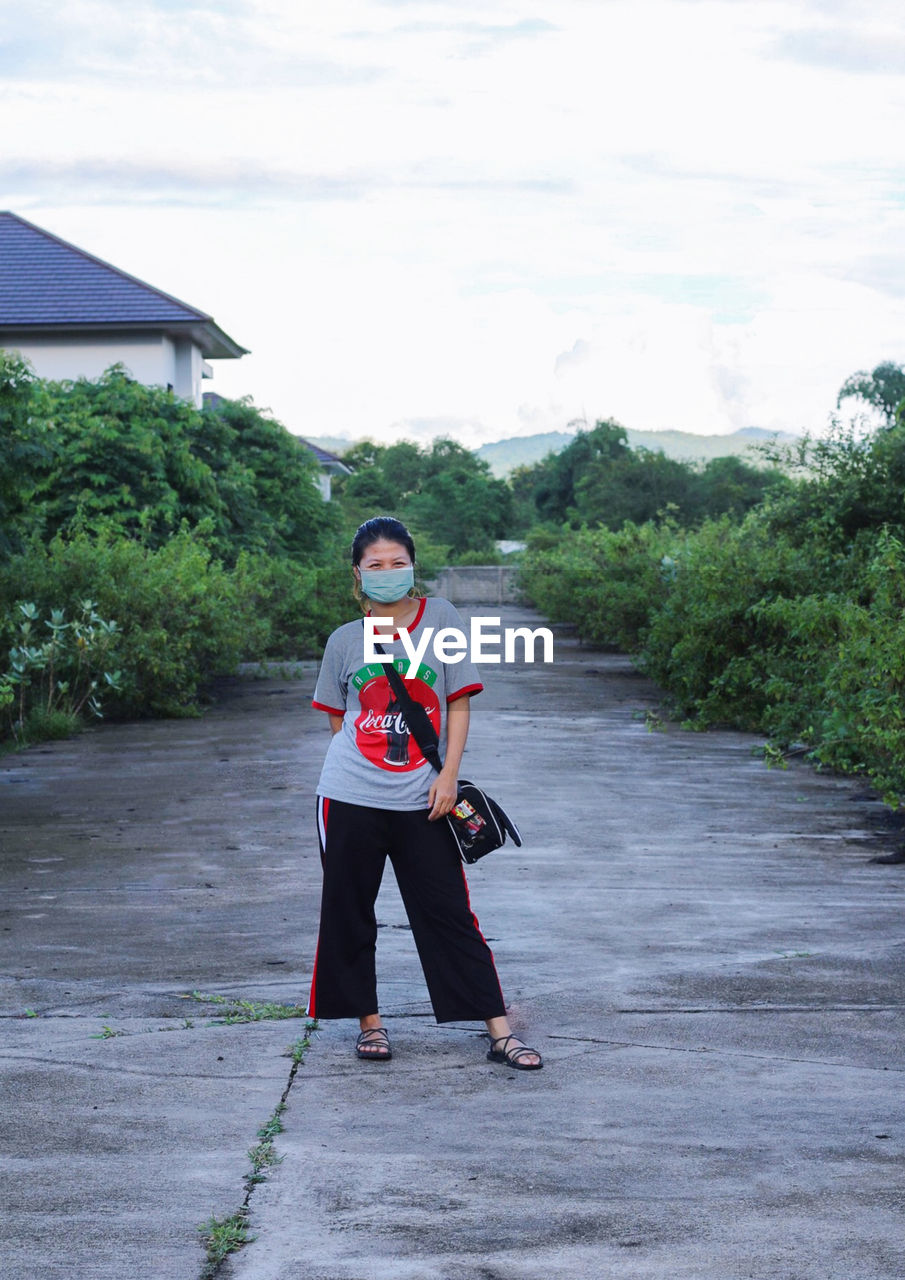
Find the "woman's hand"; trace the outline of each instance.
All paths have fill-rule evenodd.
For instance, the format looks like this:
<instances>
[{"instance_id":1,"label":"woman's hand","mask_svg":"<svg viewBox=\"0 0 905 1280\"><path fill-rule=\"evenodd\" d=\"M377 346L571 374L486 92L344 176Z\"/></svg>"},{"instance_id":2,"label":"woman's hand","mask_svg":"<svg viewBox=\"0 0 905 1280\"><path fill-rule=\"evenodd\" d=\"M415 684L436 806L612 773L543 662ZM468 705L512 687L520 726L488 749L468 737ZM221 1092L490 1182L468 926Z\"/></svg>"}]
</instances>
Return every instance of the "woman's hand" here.
<instances>
[{"instance_id":1,"label":"woman's hand","mask_svg":"<svg viewBox=\"0 0 905 1280\"><path fill-rule=\"evenodd\" d=\"M445 768L436 776L429 790L428 801L431 807L428 817L431 822L448 814L456 802L457 796L457 772Z\"/></svg>"}]
</instances>

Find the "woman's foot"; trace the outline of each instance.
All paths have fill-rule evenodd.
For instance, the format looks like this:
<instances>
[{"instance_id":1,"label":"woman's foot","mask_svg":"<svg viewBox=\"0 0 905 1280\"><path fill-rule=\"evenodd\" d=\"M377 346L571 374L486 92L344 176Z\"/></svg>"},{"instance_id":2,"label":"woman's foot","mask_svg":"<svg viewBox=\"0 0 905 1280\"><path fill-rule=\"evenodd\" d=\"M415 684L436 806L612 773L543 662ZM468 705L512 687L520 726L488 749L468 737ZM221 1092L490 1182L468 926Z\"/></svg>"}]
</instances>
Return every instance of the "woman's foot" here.
<instances>
[{"instance_id":1,"label":"woman's foot","mask_svg":"<svg viewBox=\"0 0 905 1280\"><path fill-rule=\"evenodd\" d=\"M362 1060L387 1061L392 1057L388 1033L377 1015L370 1015L360 1019L361 1030L356 1043L356 1055Z\"/></svg>"},{"instance_id":2,"label":"woman's foot","mask_svg":"<svg viewBox=\"0 0 905 1280\"><path fill-rule=\"evenodd\" d=\"M542 1057L538 1051L527 1046L513 1034L506 1016L486 1020L486 1025L491 1044L491 1048L487 1055L489 1060L503 1062L518 1069L527 1070L540 1069L543 1065Z\"/></svg>"},{"instance_id":3,"label":"woman's foot","mask_svg":"<svg viewBox=\"0 0 905 1280\"><path fill-rule=\"evenodd\" d=\"M541 1056L535 1049L525 1046L523 1042L511 1034L495 1038L490 1036L491 1047L487 1055L489 1061L502 1062L516 1069L525 1070L534 1070L542 1068L543 1064Z\"/></svg>"}]
</instances>

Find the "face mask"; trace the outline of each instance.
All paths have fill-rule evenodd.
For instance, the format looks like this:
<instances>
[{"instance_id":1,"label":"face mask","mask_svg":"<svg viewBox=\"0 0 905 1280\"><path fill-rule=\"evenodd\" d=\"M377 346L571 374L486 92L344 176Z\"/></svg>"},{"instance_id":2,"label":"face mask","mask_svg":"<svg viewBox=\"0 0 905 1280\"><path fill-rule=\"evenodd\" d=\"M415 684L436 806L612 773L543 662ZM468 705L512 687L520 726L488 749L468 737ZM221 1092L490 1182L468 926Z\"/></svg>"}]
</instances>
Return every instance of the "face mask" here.
<instances>
[{"instance_id":1,"label":"face mask","mask_svg":"<svg viewBox=\"0 0 905 1280\"><path fill-rule=\"evenodd\" d=\"M360 570L362 590L369 599L381 603L391 603L401 600L414 585L414 570L412 565L404 568L389 570Z\"/></svg>"}]
</instances>

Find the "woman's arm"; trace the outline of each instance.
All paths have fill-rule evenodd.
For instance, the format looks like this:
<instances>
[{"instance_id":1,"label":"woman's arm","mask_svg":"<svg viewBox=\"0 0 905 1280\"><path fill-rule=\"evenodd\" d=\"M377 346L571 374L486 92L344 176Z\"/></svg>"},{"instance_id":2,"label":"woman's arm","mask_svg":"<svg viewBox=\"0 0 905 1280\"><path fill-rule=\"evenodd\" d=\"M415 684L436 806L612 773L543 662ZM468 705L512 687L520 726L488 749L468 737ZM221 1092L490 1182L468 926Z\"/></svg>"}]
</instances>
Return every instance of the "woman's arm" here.
<instances>
[{"instance_id":1,"label":"woman's arm","mask_svg":"<svg viewBox=\"0 0 905 1280\"><path fill-rule=\"evenodd\" d=\"M428 800L431 807L428 820L434 820L448 813L456 802L458 773L467 738L470 719L470 698L463 695L447 705L447 744L446 757L442 771L436 775L429 792Z\"/></svg>"},{"instance_id":2,"label":"woman's arm","mask_svg":"<svg viewBox=\"0 0 905 1280\"><path fill-rule=\"evenodd\" d=\"M343 716L331 713L329 712L328 717L330 724L332 734L334 735L342 729L343 720Z\"/></svg>"}]
</instances>

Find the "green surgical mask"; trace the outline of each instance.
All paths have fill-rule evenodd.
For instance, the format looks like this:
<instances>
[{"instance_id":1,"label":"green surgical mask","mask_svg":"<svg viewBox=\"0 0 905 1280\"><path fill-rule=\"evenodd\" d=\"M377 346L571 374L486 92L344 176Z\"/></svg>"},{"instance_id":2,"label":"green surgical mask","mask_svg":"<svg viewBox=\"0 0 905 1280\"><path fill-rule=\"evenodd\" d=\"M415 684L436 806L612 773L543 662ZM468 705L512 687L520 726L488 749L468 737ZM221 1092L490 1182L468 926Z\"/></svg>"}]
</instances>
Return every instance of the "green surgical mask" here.
<instances>
[{"instance_id":1,"label":"green surgical mask","mask_svg":"<svg viewBox=\"0 0 905 1280\"><path fill-rule=\"evenodd\" d=\"M362 591L370 599L379 603L392 603L402 599L414 585L414 570L412 565L404 568L388 570L360 570Z\"/></svg>"}]
</instances>

